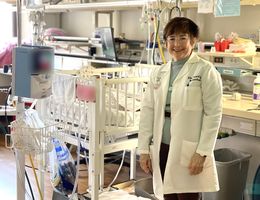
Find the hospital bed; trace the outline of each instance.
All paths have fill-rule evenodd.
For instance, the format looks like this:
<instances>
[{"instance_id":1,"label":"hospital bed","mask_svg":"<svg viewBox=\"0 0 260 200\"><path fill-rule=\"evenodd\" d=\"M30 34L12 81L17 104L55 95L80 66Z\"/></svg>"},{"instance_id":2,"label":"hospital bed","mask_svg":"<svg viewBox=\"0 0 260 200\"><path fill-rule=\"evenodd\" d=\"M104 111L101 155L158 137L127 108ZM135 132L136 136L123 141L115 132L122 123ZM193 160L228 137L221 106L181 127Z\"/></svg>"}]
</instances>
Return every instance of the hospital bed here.
<instances>
[{"instance_id":1,"label":"hospital bed","mask_svg":"<svg viewBox=\"0 0 260 200\"><path fill-rule=\"evenodd\" d=\"M77 137L80 137L80 145L89 150L89 182L91 198L98 199L98 193L104 186L104 155L110 153L126 150L131 150L130 169L130 179L135 178L137 137L130 139L127 136L139 133L139 118L142 96L148 81L149 72L152 67L148 65L142 66L113 68L101 68L97 69L89 67L85 67L78 71L76 76L65 74L56 73L53 82L53 95L49 98L39 101L37 107L42 118L62 123L65 134L64 140L69 143L77 145Z\"/></svg>"}]
</instances>

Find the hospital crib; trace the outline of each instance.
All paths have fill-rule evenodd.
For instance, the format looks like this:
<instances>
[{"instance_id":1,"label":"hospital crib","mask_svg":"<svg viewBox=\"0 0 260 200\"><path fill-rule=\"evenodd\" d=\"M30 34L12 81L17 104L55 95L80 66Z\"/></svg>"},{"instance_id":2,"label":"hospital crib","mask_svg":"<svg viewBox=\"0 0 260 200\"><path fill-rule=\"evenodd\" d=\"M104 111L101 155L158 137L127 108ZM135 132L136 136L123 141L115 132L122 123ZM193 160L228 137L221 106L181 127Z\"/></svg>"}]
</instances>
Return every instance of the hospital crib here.
<instances>
[{"instance_id":1,"label":"hospital crib","mask_svg":"<svg viewBox=\"0 0 260 200\"><path fill-rule=\"evenodd\" d=\"M104 155L110 153L126 150L131 150L130 167L130 177L132 180L135 176L135 171L137 138L128 139L128 135L139 133L139 118L142 96L148 81L148 77L151 67L149 66L142 67L138 66L132 68L105 68L101 69L87 68L81 69L77 76L58 74L55 75L53 86L53 94L50 98L43 100L38 103L37 107L43 117L62 123L66 134L66 142L77 145L77 138L80 134L80 144L85 148L89 150L89 182L91 198L98 199L98 192L104 188ZM141 73L143 69L146 73Z\"/></svg>"}]
</instances>

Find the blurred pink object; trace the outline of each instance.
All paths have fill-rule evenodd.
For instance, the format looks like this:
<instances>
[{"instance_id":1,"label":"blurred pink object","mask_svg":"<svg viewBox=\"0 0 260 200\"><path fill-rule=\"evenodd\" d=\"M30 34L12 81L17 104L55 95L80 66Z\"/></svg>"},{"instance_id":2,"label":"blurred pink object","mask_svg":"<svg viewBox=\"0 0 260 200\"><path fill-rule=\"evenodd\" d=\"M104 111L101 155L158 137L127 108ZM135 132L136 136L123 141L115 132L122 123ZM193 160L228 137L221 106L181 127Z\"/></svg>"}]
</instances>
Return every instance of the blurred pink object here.
<instances>
[{"instance_id":1,"label":"blurred pink object","mask_svg":"<svg viewBox=\"0 0 260 200\"><path fill-rule=\"evenodd\" d=\"M44 39L51 40L51 37L54 36L64 36L66 35L64 30L63 30L59 28L49 28L45 30L44 31L43 36L44 34Z\"/></svg>"},{"instance_id":2,"label":"blurred pink object","mask_svg":"<svg viewBox=\"0 0 260 200\"><path fill-rule=\"evenodd\" d=\"M0 67L3 67L4 65L8 65L12 64L12 53L13 49L17 46L17 38L12 38L11 40L0 45ZM23 39L22 44L26 44L29 45L31 44L31 40L29 39Z\"/></svg>"},{"instance_id":3,"label":"blurred pink object","mask_svg":"<svg viewBox=\"0 0 260 200\"><path fill-rule=\"evenodd\" d=\"M96 95L95 88L92 86L87 85L77 84L76 91L76 97L80 100L86 101L93 102L96 100Z\"/></svg>"},{"instance_id":4,"label":"blurred pink object","mask_svg":"<svg viewBox=\"0 0 260 200\"><path fill-rule=\"evenodd\" d=\"M4 46L0 48L0 67L4 67L2 66L6 64L8 65L12 64L12 51L16 46L16 42L12 42L4 44Z\"/></svg>"}]
</instances>

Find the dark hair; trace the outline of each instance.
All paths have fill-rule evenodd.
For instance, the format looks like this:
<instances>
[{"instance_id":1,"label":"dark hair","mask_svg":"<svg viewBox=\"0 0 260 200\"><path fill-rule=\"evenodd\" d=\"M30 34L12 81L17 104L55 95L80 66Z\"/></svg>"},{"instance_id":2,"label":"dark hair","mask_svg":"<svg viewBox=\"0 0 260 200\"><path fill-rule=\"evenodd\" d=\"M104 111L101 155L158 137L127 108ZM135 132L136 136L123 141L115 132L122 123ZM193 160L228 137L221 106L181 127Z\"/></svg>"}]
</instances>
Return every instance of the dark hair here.
<instances>
[{"instance_id":1,"label":"dark hair","mask_svg":"<svg viewBox=\"0 0 260 200\"><path fill-rule=\"evenodd\" d=\"M175 17L169 21L165 27L163 32L163 36L164 40L166 40L168 36L173 34L180 33L185 33L189 34L190 37L198 38L199 36L199 28L196 23L195 23L191 20L187 18L183 17Z\"/></svg>"}]
</instances>

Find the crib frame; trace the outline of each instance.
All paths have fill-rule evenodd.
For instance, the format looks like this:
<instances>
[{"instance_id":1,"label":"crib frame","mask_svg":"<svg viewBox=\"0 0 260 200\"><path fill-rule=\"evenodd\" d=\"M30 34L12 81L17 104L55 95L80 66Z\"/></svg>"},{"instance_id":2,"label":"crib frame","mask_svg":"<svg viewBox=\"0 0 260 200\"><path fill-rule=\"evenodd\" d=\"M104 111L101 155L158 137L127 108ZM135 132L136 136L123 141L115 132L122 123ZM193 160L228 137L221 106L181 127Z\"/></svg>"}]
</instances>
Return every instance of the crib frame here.
<instances>
[{"instance_id":1,"label":"crib frame","mask_svg":"<svg viewBox=\"0 0 260 200\"><path fill-rule=\"evenodd\" d=\"M145 86L149 80L148 77L137 77L142 69L140 67L132 68L126 67L128 68L112 68L94 69L84 71L84 75L79 78L84 79L94 87L96 92L96 96L95 101L80 101L76 98L75 101L86 106L87 106L87 128L85 122L82 128L79 123L77 128L73 128L75 122L71 123L73 126L68 126L68 121L61 117L55 115L53 119L57 121L57 118L60 118L60 122L64 122L64 127L68 127L68 133L75 132L80 132L81 135L87 135L89 140L82 140L81 143L84 147L89 150L89 188L91 199L98 199L99 192L104 188L104 154L125 150L130 150L131 154L130 163L130 179L134 179L136 172L136 156L137 138L124 140L119 142L115 142L111 144L105 144L105 135L114 135L126 133L139 133L139 125L134 123L133 126L126 126L122 127L117 124L112 125L110 121L106 122L106 118L104 114L108 105L108 118L111 118L111 96L108 95L109 99L106 103L106 93L110 94L111 91L119 91L118 87L121 87L125 90L119 90L125 92L126 97L130 94L126 85L133 84L131 94L134 100L138 98L141 101ZM77 139L70 134L66 134L66 142L77 145ZM125 116L127 116L128 108L125 108ZM132 114L134 119L135 110L133 109ZM125 103L127 106L127 98ZM150 66L145 66L149 69ZM125 117L125 123L127 120ZM133 106L134 108L134 101Z\"/></svg>"}]
</instances>

